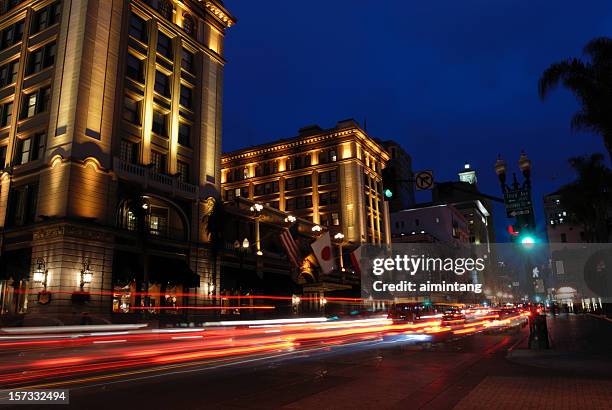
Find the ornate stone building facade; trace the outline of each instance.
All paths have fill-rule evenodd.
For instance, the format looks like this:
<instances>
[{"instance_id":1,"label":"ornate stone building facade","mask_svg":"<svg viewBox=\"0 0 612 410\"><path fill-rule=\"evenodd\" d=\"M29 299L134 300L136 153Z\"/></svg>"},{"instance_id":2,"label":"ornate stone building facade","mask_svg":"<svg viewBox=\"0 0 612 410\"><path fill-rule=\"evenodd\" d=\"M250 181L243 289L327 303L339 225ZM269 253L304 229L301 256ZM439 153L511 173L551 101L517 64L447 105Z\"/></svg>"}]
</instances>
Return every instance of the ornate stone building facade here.
<instances>
[{"instance_id":1,"label":"ornate stone building facade","mask_svg":"<svg viewBox=\"0 0 612 410\"><path fill-rule=\"evenodd\" d=\"M218 197L220 186L221 113L223 82L223 43L225 31L236 21L218 0L33 0L29 1L3 1L0 8L0 163L2 170L0 190L0 224L2 228L0 308L3 313L94 311L99 313L128 312L152 305L165 305L164 293L184 292L212 295L219 279L210 262L208 236L203 221L208 197ZM196 303L181 297L172 299L173 306ZM139 292L146 292L146 283L157 295L139 297Z\"/></svg>"},{"instance_id":2,"label":"ornate stone building facade","mask_svg":"<svg viewBox=\"0 0 612 410\"><path fill-rule=\"evenodd\" d=\"M227 153L222 156L222 192L224 201L230 201L239 196L267 205L328 228L332 237L341 232L348 245L356 246L363 243L382 244L390 243L390 234L387 202L383 201L381 172L389 158L389 154L353 120L339 121L334 128L324 130L317 126L302 128L296 137Z\"/></svg>"}]
</instances>

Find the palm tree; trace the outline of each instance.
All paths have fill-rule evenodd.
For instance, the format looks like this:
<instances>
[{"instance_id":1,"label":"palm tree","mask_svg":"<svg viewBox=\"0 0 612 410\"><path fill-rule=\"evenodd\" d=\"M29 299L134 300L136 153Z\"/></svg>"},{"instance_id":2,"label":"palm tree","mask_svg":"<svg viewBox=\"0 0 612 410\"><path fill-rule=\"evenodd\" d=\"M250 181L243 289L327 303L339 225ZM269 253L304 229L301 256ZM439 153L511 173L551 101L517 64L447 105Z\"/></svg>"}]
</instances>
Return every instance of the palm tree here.
<instances>
[{"instance_id":1,"label":"palm tree","mask_svg":"<svg viewBox=\"0 0 612 410\"><path fill-rule=\"evenodd\" d=\"M575 113L571 121L572 130L584 130L597 133L602 136L609 155L612 159L612 39L603 37L591 40L584 48L583 52L589 58L582 60L576 57L552 64L541 75L538 86L540 98L544 99L560 83L575 95L580 104L580 110Z\"/></svg>"},{"instance_id":2,"label":"palm tree","mask_svg":"<svg viewBox=\"0 0 612 410\"><path fill-rule=\"evenodd\" d=\"M587 242L608 242L609 233L608 216L612 198L612 171L605 166L603 154L593 154L588 157L574 157L569 159L570 164L577 174L577 180L564 186L560 190L562 201L567 207L575 221L583 224Z\"/></svg>"}]
</instances>

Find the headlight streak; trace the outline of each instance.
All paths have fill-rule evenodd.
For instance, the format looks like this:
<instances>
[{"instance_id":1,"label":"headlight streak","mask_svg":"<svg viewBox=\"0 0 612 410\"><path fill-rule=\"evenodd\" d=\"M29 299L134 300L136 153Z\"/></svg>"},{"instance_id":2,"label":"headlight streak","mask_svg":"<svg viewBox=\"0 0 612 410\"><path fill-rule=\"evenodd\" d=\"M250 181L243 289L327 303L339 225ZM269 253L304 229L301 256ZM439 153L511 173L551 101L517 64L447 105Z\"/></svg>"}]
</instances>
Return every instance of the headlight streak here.
<instances>
[{"instance_id":1,"label":"headlight streak","mask_svg":"<svg viewBox=\"0 0 612 410\"><path fill-rule=\"evenodd\" d=\"M489 327L510 325L517 320L524 320L524 314L506 318L491 320L484 315L478 315L476 321L468 319L445 321L437 315L431 320L418 321L414 323L396 322L381 316L375 318L348 320L328 320L324 318L300 318L208 323L206 327L183 329L170 329L111 331L107 328L103 332L45 335L30 334L18 336L0 337L0 349L9 348L29 349L34 348L45 349L45 356L57 356L39 360L28 354L13 361L7 360L0 366L0 385L20 386L51 379L66 380L72 377L111 372L159 367L160 365L177 364L217 358L235 358L271 352L295 352L306 351L314 345L327 346L347 346L353 343L388 342L387 337L392 337L392 343L401 342L412 343L431 340L445 334L465 335L481 331ZM103 351L91 345L104 345ZM64 349L68 346L76 349Z\"/></svg>"}]
</instances>

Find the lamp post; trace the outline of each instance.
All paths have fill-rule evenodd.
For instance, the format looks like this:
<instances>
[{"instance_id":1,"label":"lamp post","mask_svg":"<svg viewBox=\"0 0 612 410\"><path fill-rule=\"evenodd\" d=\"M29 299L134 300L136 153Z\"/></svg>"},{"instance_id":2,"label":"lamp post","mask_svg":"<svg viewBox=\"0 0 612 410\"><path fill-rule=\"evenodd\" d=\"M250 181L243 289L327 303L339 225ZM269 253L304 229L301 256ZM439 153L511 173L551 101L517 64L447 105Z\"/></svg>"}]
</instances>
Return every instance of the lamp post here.
<instances>
[{"instance_id":1,"label":"lamp post","mask_svg":"<svg viewBox=\"0 0 612 410\"><path fill-rule=\"evenodd\" d=\"M334 239L337 241L339 250L339 258L340 270L344 272L343 256L342 249L343 245L343 241L345 237L343 233L338 232L340 233L338 233L334 235Z\"/></svg>"},{"instance_id":2,"label":"lamp post","mask_svg":"<svg viewBox=\"0 0 612 410\"><path fill-rule=\"evenodd\" d=\"M315 225L311 228L312 232L318 235L322 230L322 228L319 224Z\"/></svg>"},{"instance_id":3,"label":"lamp post","mask_svg":"<svg viewBox=\"0 0 612 410\"><path fill-rule=\"evenodd\" d=\"M255 226L256 248L256 254L261 257L264 253L261 251L260 232L260 228L259 219L262 213L263 205L257 203L250 207L250 211L254 213L255 217Z\"/></svg>"},{"instance_id":4,"label":"lamp post","mask_svg":"<svg viewBox=\"0 0 612 410\"><path fill-rule=\"evenodd\" d=\"M36 283L41 283L46 292L47 283L48 271L46 268L46 264L44 258L37 258L37 267L33 273L33 281Z\"/></svg>"},{"instance_id":5,"label":"lamp post","mask_svg":"<svg viewBox=\"0 0 612 410\"><path fill-rule=\"evenodd\" d=\"M85 285L91 283L93 278L93 273L90 268L90 261L88 258L84 258L82 263L83 267L83 268L80 273L81 275L81 279L80 286L81 290L83 290Z\"/></svg>"}]
</instances>

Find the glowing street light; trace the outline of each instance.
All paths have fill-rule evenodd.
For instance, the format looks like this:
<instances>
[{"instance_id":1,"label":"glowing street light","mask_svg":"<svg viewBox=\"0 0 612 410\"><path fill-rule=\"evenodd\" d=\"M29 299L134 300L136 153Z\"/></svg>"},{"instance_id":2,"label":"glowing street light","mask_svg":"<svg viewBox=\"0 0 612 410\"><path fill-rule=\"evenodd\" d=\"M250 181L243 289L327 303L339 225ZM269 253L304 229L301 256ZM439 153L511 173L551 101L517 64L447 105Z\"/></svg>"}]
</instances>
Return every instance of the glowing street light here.
<instances>
[{"instance_id":1,"label":"glowing street light","mask_svg":"<svg viewBox=\"0 0 612 410\"><path fill-rule=\"evenodd\" d=\"M93 278L93 273L91 269L90 268L90 260L88 259L84 259L82 263L83 264L83 268L80 273L81 273L81 281L80 286L82 290L86 284L90 284L92 282Z\"/></svg>"},{"instance_id":2,"label":"glowing street light","mask_svg":"<svg viewBox=\"0 0 612 410\"><path fill-rule=\"evenodd\" d=\"M33 278L32 278L35 283L39 283L43 284L43 286L46 290L47 282L47 276L48 272L46 269L46 264L44 259L42 258L38 258L36 262L38 267L34 270L33 274Z\"/></svg>"},{"instance_id":3,"label":"glowing street light","mask_svg":"<svg viewBox=\"0 0 612 410\"><path fill-rule=\"evenodd\" d=\"M312 227L312 231L316 233L318 233L322 231L322 229L320 225L315 225Z\"/></svg>"},{"instance_id":4,"label":"glowing street light","mask_svg":"<svg viewBox=\"0 0 612 410\"><path fill-rule=\"evenodd\" d=\"M294 223L297 219L296 217L292 215L288 215L285 219L285 222L290 223Z\"/></svg>"}]
</instances>

